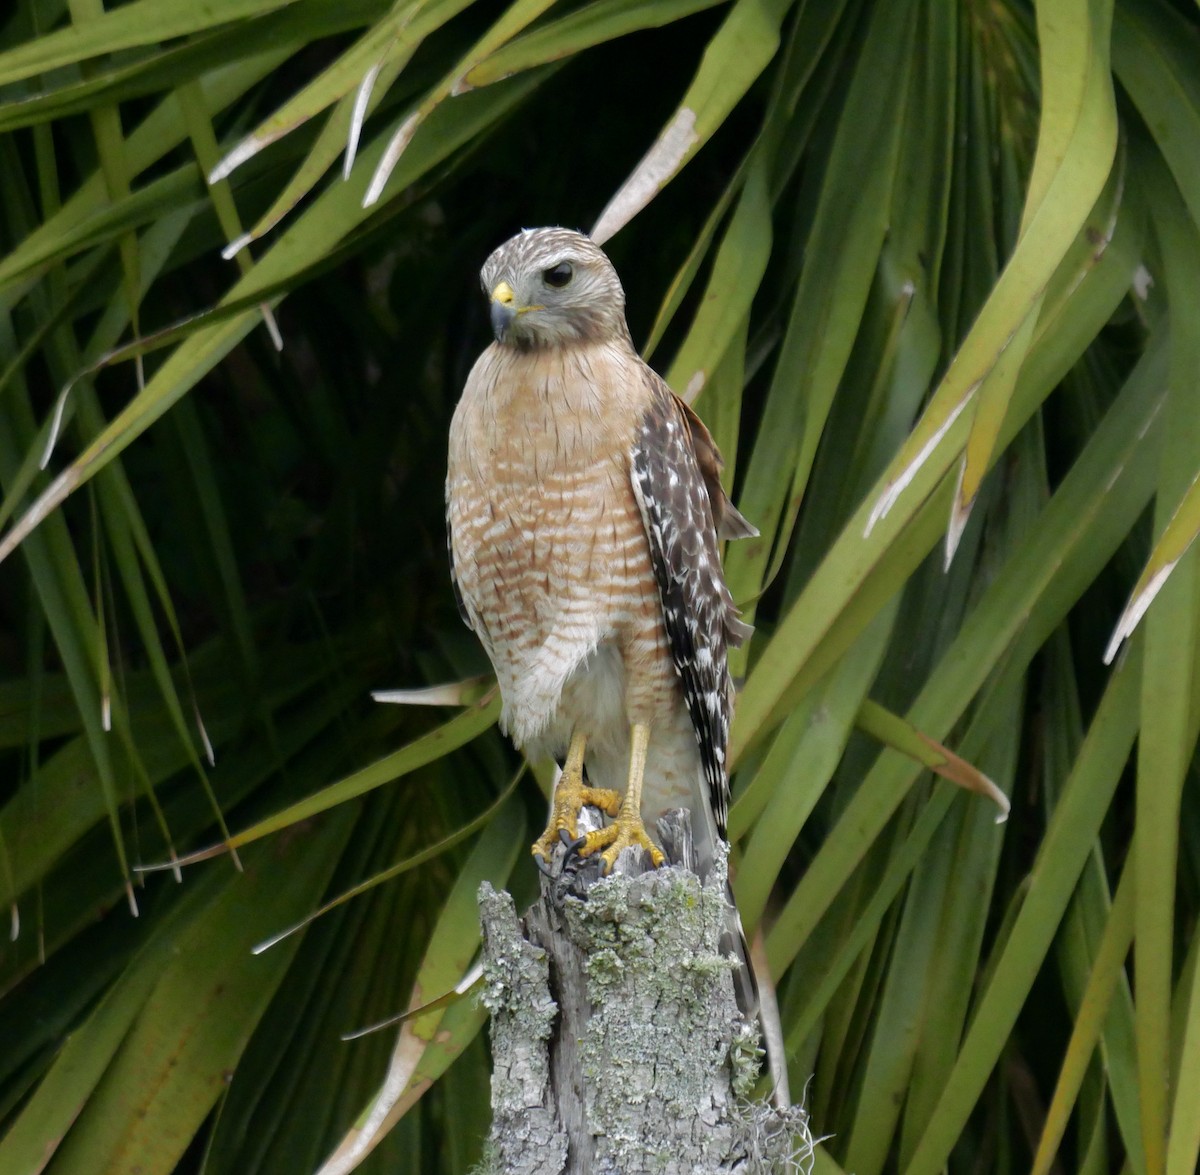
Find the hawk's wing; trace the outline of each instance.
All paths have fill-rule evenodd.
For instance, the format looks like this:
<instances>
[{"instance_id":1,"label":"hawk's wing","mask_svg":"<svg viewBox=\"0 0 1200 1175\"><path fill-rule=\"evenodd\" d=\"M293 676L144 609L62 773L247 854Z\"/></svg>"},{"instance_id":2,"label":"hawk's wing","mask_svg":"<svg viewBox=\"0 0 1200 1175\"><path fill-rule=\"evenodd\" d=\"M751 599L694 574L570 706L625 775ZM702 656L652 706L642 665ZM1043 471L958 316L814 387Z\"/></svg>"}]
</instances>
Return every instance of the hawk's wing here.
<instances>
[{"instance_id":1,"label":"hawk's wing","mask_svg":"<svg viewBox=\"0 0 1200 1175\"><path fill-rule=\"evenodd\" d=\"M687 422L698 466L707 491L718 539L734 539L758 536L759 531L732 505L719 480L724 461L707 427L687 403L672 393L664 384L662 390L669 394Z\"/></svg>"},{"instance_id":2,"label":"hawk's wing","mask_svg":"<svg viewBox=\"0 0 1200 1175\"><path fill-rule=\"evenodd\" d=\"M725 760L732 709L732 692L727 663L727 647L740 645L753 629L740 621L724 579L717 546L718 528L731 537L758 533L732 506L719 482L720 456L705 426L648 367L644 374L652 383L651 406L642 420L631 454L631 480L648 539L670 648L699 748L710 801L720 836L725 836L728 801L728 776Z\"/></svg>"}]
</instances>

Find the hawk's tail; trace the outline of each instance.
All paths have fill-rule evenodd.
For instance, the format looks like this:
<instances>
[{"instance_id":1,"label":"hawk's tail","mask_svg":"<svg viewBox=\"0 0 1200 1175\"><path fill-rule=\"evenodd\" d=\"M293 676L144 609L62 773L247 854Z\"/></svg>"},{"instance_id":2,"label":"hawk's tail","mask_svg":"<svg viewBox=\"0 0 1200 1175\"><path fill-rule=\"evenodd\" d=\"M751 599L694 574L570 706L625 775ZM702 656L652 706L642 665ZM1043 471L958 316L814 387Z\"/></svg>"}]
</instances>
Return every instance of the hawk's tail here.
<instances>
[{"instance_id":1,"label":"hawk's tail","mask_svg":"<svg viewBox=\"0 0 1200 1175\"><path fill-rule=\"evenodd\" d=\"M747 939L735 901L728 874L725 884L726 916L720 943L722 954L735 956L740 965L734 975L735 994L741 1011L749 1021L758 1020L773 1090L772 1099L778 1107L791 1105L781 1021L761 930L756 931L753 948ZM706 816L693 831L696 869L702 880L708 877L714 865L718 851L727 852L726 842L719 835L711 808L706 805L702 810Z\"/></svg>"},{"instance_id":2,"label":"hawk's tail","mask_svg":"<svg viewBox=\"0 0 1200 1175\"><path fill-rule=\"evenodd\" d=\"M749 1021L758 1017L760 1008L760 994L748 942L735 903L731 884L726 881L726 924L720 940L722 954L736 956L740 965L734 975L735 990L739 1007Z\"/></svg>"},{"instance_id":3,"label":"hawk's tail","mask_svg":"<svg viewBox=\"0 0 1200 1175\"><path fill-rule=\"evenodd\" d=\"M727 922L721 941L722 953L734 953L740 964L734 976L735 992L739 1007L748 1020L757 1019L762 1036L774 1104L782 1109L791 1105L782 1026L774 985L771 979L761 928L757 931L753 945L747 940L735 903L731 886L726 882Z\"/></svg>"}]
</instances>

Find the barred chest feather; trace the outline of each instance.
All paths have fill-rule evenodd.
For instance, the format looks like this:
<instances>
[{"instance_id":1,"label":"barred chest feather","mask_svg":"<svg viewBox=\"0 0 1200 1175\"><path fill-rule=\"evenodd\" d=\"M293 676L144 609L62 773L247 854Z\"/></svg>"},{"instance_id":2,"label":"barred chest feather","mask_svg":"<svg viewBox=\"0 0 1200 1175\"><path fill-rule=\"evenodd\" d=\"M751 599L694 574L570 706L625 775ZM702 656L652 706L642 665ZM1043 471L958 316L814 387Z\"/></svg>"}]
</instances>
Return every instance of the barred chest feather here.
<instances>
[{"instance_id":1,"label":"barred chest feather","mask_svg":"<svg viewBox=\"0 0 1200 1175\"><path fill-rule=\"evenodd\" d=\"M497 673L504 701L503 722L516 743L530 752L562 753L573 725L585 717L592 734L591 772L594 758L622 755L631 709L656 712L675 707L679 686L672 673L664 673L666 639L656 595L646 534L630 482L629 450L646 407L645 396L619 377L628 367L613 344L593 344L540 353L491 346L476 363L451 425L447 502L455 574L468 620L481 638Z\"/></svg>"}]
</instances>

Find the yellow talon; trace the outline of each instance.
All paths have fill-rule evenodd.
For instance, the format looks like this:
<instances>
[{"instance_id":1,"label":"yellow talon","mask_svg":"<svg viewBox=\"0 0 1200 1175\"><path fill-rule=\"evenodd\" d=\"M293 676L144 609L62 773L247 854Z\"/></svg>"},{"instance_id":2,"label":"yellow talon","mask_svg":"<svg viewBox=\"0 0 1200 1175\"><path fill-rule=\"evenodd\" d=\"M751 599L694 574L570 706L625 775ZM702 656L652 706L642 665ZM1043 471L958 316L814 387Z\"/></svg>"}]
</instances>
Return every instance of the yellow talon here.
<instances>
[{"instance_id":1,"label":"yellow talon","mask_svg":"<svg viewBox=\"0 0 1200 1175\"><path fill-rule=\"evenodd\" d=\"M599 789L586 786L583 782L583 763L586 736L577 732L572 739L566 762L554 793L552 808L546 829L531 847L532 854L549 864L554 849L560 842L563 831L572 842L578 839L578 816L583 805L595 806L610 816L617 816L622 799L618 793L610 789Z\"/></svg>"},{"instance_id":2,"label":"yellow talon","mask_svg":"<svg viewBox=\"0 0 1200 1175\"><path fill-rule=\"evenodd\" d=\"M631 726L630 761L627 788L614 824L588 834L580 851L580 856L588 856L600 849L604 875L608 875L623 849L638 844L647 851L655 869L664 863L665 857L646 832L640 809L646 757L649 744L650 727L644 724L635 723Z\"/></svg>"},{"instance_id":3,"label":"yellow talon","mask_svg":"<svg viewBox=\"0 0 1200 1175\"><path fill-rule=\"evenodd\" d=\"M605 876L610 873L622 851L631 846L640 845L648 854L654 868L658 868L665 860L664 854L654 843L646 831L640 816L631 817L623 807L614 824L587 834L579 851L580 857L587 857L599 850L603 850L600 855Z\"/></svg>"}]
</instances>

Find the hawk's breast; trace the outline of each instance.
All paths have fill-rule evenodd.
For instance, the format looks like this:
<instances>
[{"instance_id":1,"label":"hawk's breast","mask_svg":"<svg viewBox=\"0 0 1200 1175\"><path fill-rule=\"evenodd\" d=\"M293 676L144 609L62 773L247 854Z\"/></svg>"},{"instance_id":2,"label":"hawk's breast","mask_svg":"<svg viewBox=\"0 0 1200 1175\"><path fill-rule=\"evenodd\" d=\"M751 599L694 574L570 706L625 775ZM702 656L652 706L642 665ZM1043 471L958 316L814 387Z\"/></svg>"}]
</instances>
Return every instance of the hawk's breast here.
<instances>
[{"instance_id":1,"label":"hawk's breast","mask_svg":"<svg viewBox=\"0 0 1200 1175\"><path fill-rule=\"evenodd\" d=\"M447 499L454 572L470 621L482 639L497 672L513 731L549 722L566 679L603 641L616 640L623 658L652 659L660 640L661 622L644 528L630 482L628 454L638 411L625 394L613 392L609 358L602 347L522 354L494 346L483 354L469 380L452 424Z\"/></svg>"}]
</instances>

